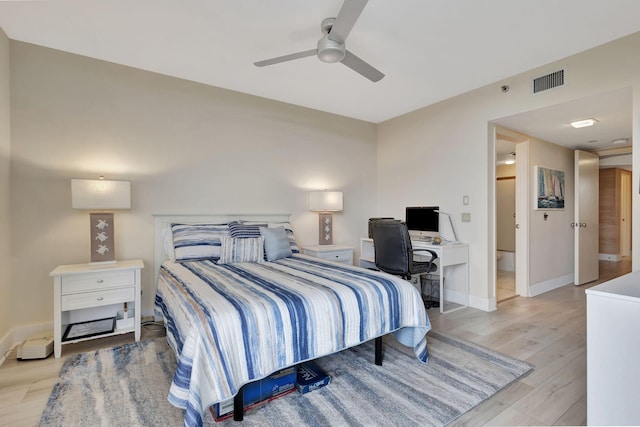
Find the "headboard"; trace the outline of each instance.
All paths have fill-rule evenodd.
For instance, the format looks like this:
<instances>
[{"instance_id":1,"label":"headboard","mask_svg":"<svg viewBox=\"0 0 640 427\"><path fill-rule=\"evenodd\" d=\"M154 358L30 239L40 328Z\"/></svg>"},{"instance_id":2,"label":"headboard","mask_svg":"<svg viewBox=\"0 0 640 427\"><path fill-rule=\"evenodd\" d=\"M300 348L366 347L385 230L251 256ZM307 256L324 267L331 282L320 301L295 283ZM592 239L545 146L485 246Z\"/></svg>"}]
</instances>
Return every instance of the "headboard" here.
<instances>
[{"instance_id":1,"label":"headboard","mask_svg":"<svg viewBox=\"0 0 640 427\"><path fill-rule=\"evenodd\" d=\"M274 222L290 221L290 214L286 213L275 213L273 214L153 214L154 220L154 281L153 286L155 299L155 291L160 267L167 258L162 242L162 230L168 227L173 223L192 224L200 224L205 223L216 224L240 220Z\"/></svg>"}]
</instances>

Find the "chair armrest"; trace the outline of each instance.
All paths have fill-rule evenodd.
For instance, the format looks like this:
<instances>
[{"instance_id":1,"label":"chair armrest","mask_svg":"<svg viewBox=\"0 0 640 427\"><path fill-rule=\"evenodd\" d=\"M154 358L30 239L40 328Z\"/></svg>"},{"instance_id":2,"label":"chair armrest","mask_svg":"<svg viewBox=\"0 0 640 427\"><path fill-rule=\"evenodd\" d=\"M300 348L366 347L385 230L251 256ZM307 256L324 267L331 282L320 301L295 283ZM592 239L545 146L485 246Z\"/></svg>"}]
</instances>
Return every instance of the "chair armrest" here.
<instances>
[{"instance_id":1,"label":"chair armrest","mask_svg":"<svg viewBox=\"0 0 640 427\"><path fill-rule=\"evenodd\" d=\"M436 252L432 250L428 249L412 249L412 252L428 252L430 253L432 257L431 260L434 260L438 258L438 256Z\"/></svg>"}]
</instances>

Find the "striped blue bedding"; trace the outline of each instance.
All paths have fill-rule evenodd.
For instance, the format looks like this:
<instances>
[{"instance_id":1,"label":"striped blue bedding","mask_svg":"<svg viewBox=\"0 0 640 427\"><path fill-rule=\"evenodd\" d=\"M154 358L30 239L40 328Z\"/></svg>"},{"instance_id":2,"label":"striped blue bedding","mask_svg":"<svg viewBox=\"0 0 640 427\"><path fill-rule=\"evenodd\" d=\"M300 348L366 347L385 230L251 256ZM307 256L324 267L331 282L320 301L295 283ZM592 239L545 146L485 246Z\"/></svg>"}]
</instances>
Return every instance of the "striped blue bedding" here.
<instances>
[{"instance_id":1,"label":"striped blue bedding","mask_svg":"<svg viewBox=\"0 0 640 427\"><path fill-rule=\"evenodd\" d=\"M202 426L204 411L211 405L233 397L242 385L262 378L282 368L330 354L392 332L403 344L413 347L417 358L423 362L427 361L426 335L431 326L419 293L409 282L386 274L296 254L292 257L264 263L243 263L220 265L211 260L176 263L168 261L163 264L159 275L155 305L156 316L164 319L167 330L167 340L177 355L178 365L169 391L169 401L175 406L185 409L185 426Z\"/></svg>"}]
</instances>

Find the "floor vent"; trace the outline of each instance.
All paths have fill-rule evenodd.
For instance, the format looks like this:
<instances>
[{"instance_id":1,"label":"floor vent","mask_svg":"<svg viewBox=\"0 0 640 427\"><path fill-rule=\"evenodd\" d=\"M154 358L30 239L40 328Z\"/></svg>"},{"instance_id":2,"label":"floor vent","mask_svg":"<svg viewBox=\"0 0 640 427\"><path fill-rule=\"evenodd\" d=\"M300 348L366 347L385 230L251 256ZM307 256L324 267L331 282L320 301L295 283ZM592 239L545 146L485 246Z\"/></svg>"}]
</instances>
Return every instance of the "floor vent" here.
<instances>
[{"instance_id":1,"label":"floor vent","mask_svg":"<svg viewBox=\"0 0 640 427\"><path fill-rule=\"evenodd\" d=\"M560 86L564 85L564 70L560 70L553 73L533 79L533 94Z\"/></svg>"}]
</instances>

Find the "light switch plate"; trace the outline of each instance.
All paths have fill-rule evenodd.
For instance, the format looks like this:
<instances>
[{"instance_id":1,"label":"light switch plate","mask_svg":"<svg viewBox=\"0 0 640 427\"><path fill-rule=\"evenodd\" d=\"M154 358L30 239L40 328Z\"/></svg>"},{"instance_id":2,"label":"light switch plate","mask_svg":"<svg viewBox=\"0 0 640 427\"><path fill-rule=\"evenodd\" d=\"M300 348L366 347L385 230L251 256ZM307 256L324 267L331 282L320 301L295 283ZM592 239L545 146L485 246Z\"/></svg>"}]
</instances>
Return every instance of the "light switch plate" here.
<instances>
[{"instance_id":1,"label":"light switch plate","mask_svg":"<svg viewBox=\"0 0 640 427\"><path fill-rule=\"evenodd\" d=\"M463 198L463 205L469 205L469 197L468 195L464 195Z\"/></svg>"}]
</instances>

